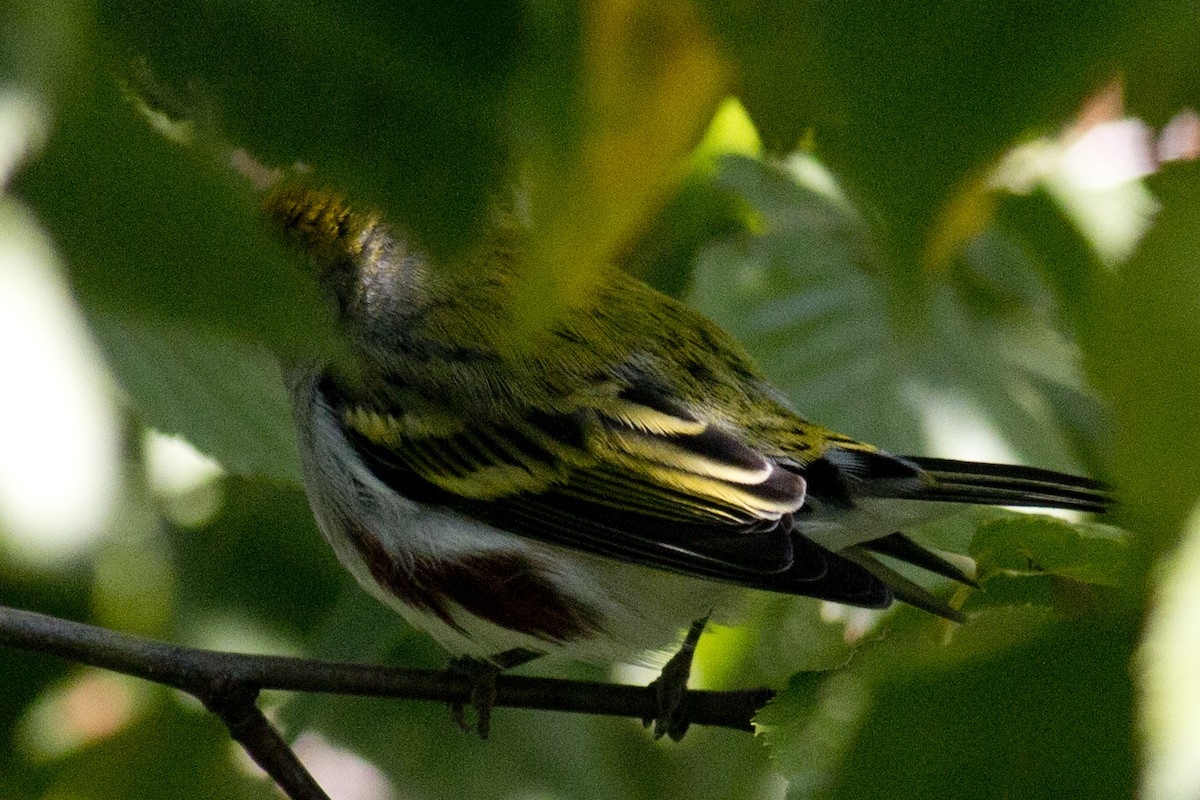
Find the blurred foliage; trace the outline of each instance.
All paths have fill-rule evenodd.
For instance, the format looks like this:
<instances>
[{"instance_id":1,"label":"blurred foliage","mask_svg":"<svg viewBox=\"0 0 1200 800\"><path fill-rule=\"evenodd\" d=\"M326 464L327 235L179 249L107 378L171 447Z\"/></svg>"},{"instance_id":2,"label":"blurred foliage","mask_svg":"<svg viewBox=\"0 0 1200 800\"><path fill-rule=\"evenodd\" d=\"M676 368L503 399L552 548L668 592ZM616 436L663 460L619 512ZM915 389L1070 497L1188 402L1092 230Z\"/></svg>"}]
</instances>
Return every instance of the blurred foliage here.
<instances>
[{"instance_id":1,"label":"blurred foliage","mask_svg":"<svg viewBox=\"0 0 1200 800\"><path fill-rule=\"evenodd\" d=\"M978 559L982 591L946 588L972 619L957 629L907 608L883 616L847 611L831 622L814 601L749 596L746 626L707 635L697 661L709 686L768 684L787 689L761 716L762 737L695 729L680 746L654 745L635 722L498 710L490 742L458 736L445 709L390 701L311 697L269 699L291 736L310 729L379 767L399 797L1131 797L1138 779L1132 658L1152 594L1155 560L1171 552L1199 495L1200 391L1200 200L1195 165L1170 165L1147 182L1162 213L1124 261L1088 237L1089 192L1070 202L1045 174L1017 193L997 189L996 167L1022 143L1058 141L1088 97L1122 75L1129 108L1158 126L1197 101L1200 21L1191 3L955 4L760 2L410 4L302 2L18 2L0 5L0 101L30 97L42 116L24 135L38 150L12 179L5 201L27 204L50 235L130 414L122 425L179 434L223 465L225 478L182 492L159 486L131 435L121 499L99 545L62 563L32 567L0 551L0 602L204 645L439 666L444 654L352 585L316 532L300 489L285 400L271 354L307 360L336 353L337 342L308 278L256 217L256 191L227 164L239 149L272 168L303 169L385 214L447 266L485 229L490 201L518 186L534 229L522 307L533 325L588 290L597 263L614 259L729 328L808 418L894 450L1017 459L1044 467L1087 471L1111 481L1122 501L1110 528L979 510L917 532L928 541ZM127 715L95 728L116 705L89 700L87 672L39 656L0 653L0 797L272 797L273 789L243 768L217 721L165 690L129 687ZM561 676L602 677L597 668L547 662L527 669ZM132 89L151 110L165 137L128 97Z\"/></svg>"}]
</instances>

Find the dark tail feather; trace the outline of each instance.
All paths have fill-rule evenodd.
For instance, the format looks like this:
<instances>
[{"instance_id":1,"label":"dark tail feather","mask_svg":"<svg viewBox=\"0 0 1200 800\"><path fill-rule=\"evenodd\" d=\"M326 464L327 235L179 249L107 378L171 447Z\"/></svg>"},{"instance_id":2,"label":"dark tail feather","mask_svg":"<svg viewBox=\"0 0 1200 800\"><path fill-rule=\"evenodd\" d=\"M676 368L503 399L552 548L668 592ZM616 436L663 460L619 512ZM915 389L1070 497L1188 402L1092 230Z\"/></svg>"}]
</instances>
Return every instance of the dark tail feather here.
<instances>
[{"instance_id":1,"label":"dark tail feather","mask_svg":"<svg viewBox=\"0 0 1200 800\"><path fill-rule=\"evenodd\" d=\"M834 509L852 507L858 497L891 498L967 504L1025 506L1103 512L1113 503L1104 484L1093 480L1032 467L963 461L917 456L898 456L876 451L834 449L804 467L810 508L825 505ZM963 622L962 613L879 560L876 555L889 557L973 587L978 586L969 573L900 533L895 533L837 551L837 555L869 574L896 599L952 621ZM842 578L785 590L861 605L886 605L886 597L880 592L837 598L838 590L846 583Z\"/></svg>"},{"instance_id":2,"label":"dark tail feather","mask_svg":"<svg viewBox=\"0 0 1200 800\"><path fill-rule=\"evenodd\" d=\"M966 619L962 613L914 582L877 560L865 546L860 545L847 548L839 552L842 557L857 564L873 575L889 588L896 599L956 623L963 623Z\"/></svg>"},{"instance_id":3,"label":"dark tail feather","mask_svg":"<svg viewBox=\"0 0 1200 800\"><path fill-rule=\"evenodd\" d=\"M933 479L932 483L902 495L916 499L974 504L1044 507L1096 512L1104 512L1113 503L1104 484L1090 479L1031 467L972 462L916 456L903 456L903 460L915 465Z\"/></svg>"},{"instance_id":4,"label":"dark tail feather","mask_svg":"<svg viewBox=\"0 0 1200 800\"><path fill-rule=\"evenodd\" d=\"M935 553L923 547L902 533L896 533L876 540L864 543L861 546L874 553L891 557L939 575L975 588L979 588L975 580L959 567Z\"/></svg>"},{"instance_id":5,"label":"dark tail feather","mask_svg":"<svg viewBox=\"0 0 1200 800\"><path fill-rule=\"evenodd\" d=\"M862 568L858 561L830 551L799 534L792 533L795 562L792 568L782 572L747 574L736 582L752 588L789 593L867 608L886 608L893 602L894 596L890 587L876 577L872 571Z\"/></svg>"}]
</instances>

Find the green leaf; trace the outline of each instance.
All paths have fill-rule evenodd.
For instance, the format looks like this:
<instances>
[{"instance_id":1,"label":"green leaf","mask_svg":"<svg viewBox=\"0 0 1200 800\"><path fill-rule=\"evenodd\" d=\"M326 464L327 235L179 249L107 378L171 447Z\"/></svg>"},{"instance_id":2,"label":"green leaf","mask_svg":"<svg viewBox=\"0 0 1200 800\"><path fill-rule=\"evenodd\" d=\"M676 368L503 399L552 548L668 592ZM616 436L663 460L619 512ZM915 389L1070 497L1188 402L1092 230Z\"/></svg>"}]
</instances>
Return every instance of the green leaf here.
<instances>
[{"instance_id":1,"label":"green leaf","mask_svg":"<svg viewBox=\"0 0 1200 800\"><path fill-rule=\"evenodd\" d=\"M102 21L106 34L145 61L162 82L179 93L190 87L229 140L275 167L301 162L364 205L383 208L390 219L410 230L424 246L440 254L456 251L480 230L489 195L496 190L509 164L501 134L508 120L504 101L525 37L524 13L517 3L447 5L431 2L396 4L367 0L342 5L301 1L187 4L170 8L143 0L104 3Z\"/></svg>"},{"instance_id":2,"label":"green leaf","mask_svg":"<svg viewBox=\"0 0 1200 800\"><path fill-rule=\"evenodd\" d=\"M802 159L778 167L739 156L727 156L718 161L717 185L743 199L753 212L757 235L743 233L713 244L699 252L690 303L728 330L754 354L769 377L795 399L800 412L814 421L870 441L885 442L892 448L916 448L919 437L915 418L904 406L888 401L900 395L898 366L906 363L896 355L881 284L873 270L871 243L862 224L846 206L799 183L795 175L807 167Z\"/></svg>"},{"instance_id":3,"label":"green leaf","mask_svg":"<svg viewBox=\"0 0 1200 800\"><path fill-rule=\"evenodd\" d=\"M596 275L625 251L679 184L686 158L700 140L726 89L728 69L716 43L689 2L680 1L651 4L583 4L578 60L570 63L577 71L565 76L578 90L571 116L575 137L560 136L541 118L541 137L525 144L522 167L532 236L520 260L513 301L523 325L532 331L544 326L565 304L580 303L592 295ZM517 343L528 338L522 330L512 337Z\"/></svg>"},{"instance_id":4,"label":"green leaf","mask_svg":"<svg viewBox=\"0 0 1200 800\"><path fill-rule=\"evenodd\" d=\"M181 435L233 474L262 476L295 484L300 483L299 464L289 406L279 366L265 350L196 327L93 314L93 329L120 384L145 423L169 434Z\"/></svg>"},{"instance_id":5,"label":"green leaf","mask_svg":"<svg viewBox=\"0 0 1200 800\"><path fill-rule=\"evenodd\" d=\"M815 795L835 780L846 752L860 733L871 704L870 688L856 674L801 672L792 677L788 685L755 717L755 725L771 744L772 758L789 779L789 797L809 797Z\"/></svg>"},{"instance_id":6,"label":"green leaf","mask_svg":"<svg viewBox=\"0 0 1200 800\"><path fill-rule=\"evenodd\" d=\"M831 5L818 2L749 4L711 0L713 25L742 67L742 97L768 143L789 150L806 130L813 128L819 153L863 206L879 216L884 241L898 268L910 274L922 260L952 199L983 174L1003 150L1027 132L1056 125L1070 117L1088 92L1113 71L1126 26L1137 24L1133 4L1106 2L1069 7L1051 4L971 3L901 4L864 1Z\"/></svg>"},{"instance_id":7,"label":"green leaf","mask_svg":"<svg viewBox=\"0 0 1200 800\"><path fill-rule=\"evenodd\" d=\"M169 797L175 800L198 800L215 797L234 797L259 800L278 796L269 782L252 778L242 773L231 757L228 731L216 718L199 710L187 710L166 691L155 691L153 706L133 724L112 736L46 766L49 779L47 797L85 797L91 800L122 800L133 797Z\"/></svg>"},{"instance_id":8,"label":"green leaf","mask_svg":"<svg viewBox=\"0 0 1200 800\"><path fill-rule=\"evenodd\" d=\"M1020 576L1054 575L1103 586L1120 586L1127 580L1130 553L1122 532L1103 525L1073 525L1052 517L1022 514L990 521L980 527L970 547L970 554L976 561L979 581L985 585L995 575Z\"/></svg>"},{"instance_id":9,"label":"green leaf","mask_svg":"<svg viewBox=\"0 0 1200 800\"><path fill-rule=\"evenodd\" d=\"M743 209L732 194L716 186L708 175L691 175L679 188L649 226L620 259L621 266L661 291L677 297L686 295L692 288L693 267L700 252L713 241L744 229Z\"/></svg>"},{"instance_id":10,"label":"green leaf","mask_svg":"<svg viewBox=\"0 0 1200 800\"><path fill-rule=\"evenodd\" d=\"M91 92L81 93L61 112L46 151L20 174L13 189L31 205L62 251L74 287L85 308L159 321L184 320L266 344L288 355L332 353L335 343L332 324L311 280L264 223L249 187L151 129L120 94L116 85L102 74L86 80Z\"/></svg>"},{"instance_id":11,"label":"green leaf","mask_svg":"<svg viewBox=\"0 0 1200 800\"><path fill-rule=\"evenodd\" d=\"M1055 798L1064 796L1129 797L1136 775L1132 727L1132 688L1127 663L1134 644L1135 626L1129 617L1095 615L1071 622L1053 621L1044 609L998 609L975 615L969 624L952 627L907 607L891 615L840 670L798 676L758 718L779 768L789 780L789 798L942 797L982 798L1008 796Z\"/></svg>"},{"instance_id":12,"label":"green leaf","mask_svg":"<svg viewBox=\"0 0 1200 800\"><path fill-rule=\"evenodd\" d=\"M1005 195L1000 200L996 217L997 228L1021 246L1027 260L1045 279L1045 287L1054 294L1058 310L1069 324L1076 325L1095 301L1095 283L1104 268L1098 255L1052 195L1043 188L1026 195Z\"/></svg>"},{"instance_id":13,"label":"green leaf","mask_svg":"<svg viewBox=\"0 0 1200 800\"><path fill-rule=\"evenodd\" d=\"M1148 233L1132 259L1115 273L1108 273L1080 331L1089 376L1111 404L1114 436L1111 465L1135 538L1144 562L1174 545L1187 516L1200 496L1200 450L1194 444L1200 437L1195 407L1200 391L1200 270L1196 267L1200 246L1200 163L1170 165L1151 186L1164 207L1154 228Z\"/></svg>"},{"instance_id":14,"label":"green leaf","mask_svg":"<svg viewBox=\"0 0 1200 800\"><path fill-rule=\"evenodd\" d=\"M190 634L210 628L214 620L252 620L263 629L300 642L325 622L339 594L351 581L316 528L307 500L299 488L270 482L229 477L220 482L223 502L219 514L201 527L167 528L178 587L179 628ZM404 625L394 613L386 609L387 623L399 629ZM346 650L330 656L344 660L361 657L356 651ZM384 639L377 624L374 629L377 640ZM367 601L379 605L372 597Z\"/></svg>"},{"instance_id":15,"label":"green leaf","mask_svg":"<svg viewBox=\"0 0 1200 800\"><path fill-rule=\"evenodd\" d=\"M1126 32L1125 68L1123 72L1129 113L1156 126L1162 125L1185 109L1200 106L1200 102L1195 65L1200 62L1197 32L1200 28L1200 16L1195 5L1187 0L1170 0L1152 4Z\"/></svg>"},{"instance_id":16,"label":"green leaf","mask_svg":"<svg viewBox=\"0 0 1200 800\"><path fill-rule=\"evenodd\" d=\"M882 685L874 696L871 712L849 751L844 754L836 778L816 793L795 792L792 796L852 800L856 798L1047 798L1077 797L1114 798L1134 796L1138 764L1134 749L1133 690L1127 663L1134 643L1135 626L1125 622L1096 621L1051 626L1032 640L987 658L962 662L944 670L926 670Z\"/></svg>"},{"instance_id":17,"label":"green leaf","mask_svg":"<svg viewBox=\"0 0 1200 800\"><path fill-rule=\"evenodd\" d=\"M13 2L0 5L0 89L10 91L18 86L38 94L41 100L53 105L73 90L72 84L75 72L86 58L94 36L95 14L87 0L56 0L52 2Z\"/></svg>"}]
</instances>

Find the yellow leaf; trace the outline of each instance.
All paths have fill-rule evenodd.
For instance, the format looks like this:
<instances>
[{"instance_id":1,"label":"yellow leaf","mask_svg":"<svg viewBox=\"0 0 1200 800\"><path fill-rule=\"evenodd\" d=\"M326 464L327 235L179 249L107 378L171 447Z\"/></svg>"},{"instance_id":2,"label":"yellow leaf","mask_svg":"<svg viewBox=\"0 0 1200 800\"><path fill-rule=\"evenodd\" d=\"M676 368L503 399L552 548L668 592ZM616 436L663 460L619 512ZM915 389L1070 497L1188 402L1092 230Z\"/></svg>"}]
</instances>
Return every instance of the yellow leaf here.
<instances>
[{"instance_id":1,"label":"yellow leaf","mask_svg":"<svg viewBox=\"0 0 1200 800\"><path fill-rule=\"evenodd\" d=\"M687 2L641 3L634 0L596 0L587 6L584 19L581 132L574 152L565 160L547 151L528 154L530 220L533 232L516 295L517 317L529 331L545 327L563 307L587 301L596 273L634 236L681 177L683 163L702 136L727 88L729 71L715 41L701 23L694 7Z\"/></svg>"}]
</instances>

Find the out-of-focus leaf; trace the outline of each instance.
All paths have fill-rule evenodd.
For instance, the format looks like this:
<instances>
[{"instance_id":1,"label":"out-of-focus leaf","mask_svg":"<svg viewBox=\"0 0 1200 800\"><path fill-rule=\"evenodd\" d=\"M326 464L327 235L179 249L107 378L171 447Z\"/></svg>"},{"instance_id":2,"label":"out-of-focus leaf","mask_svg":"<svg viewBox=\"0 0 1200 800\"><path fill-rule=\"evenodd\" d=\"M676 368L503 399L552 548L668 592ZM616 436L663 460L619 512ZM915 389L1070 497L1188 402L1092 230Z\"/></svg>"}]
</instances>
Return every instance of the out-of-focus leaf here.
<instances>
[{"instance_id":1,"label":"out-of-focus leaf","mask_svg":"<svg viewBox=\"0 0 1200 800\"><path fill-rule=\"evenodd\" d=\"M701 249L713 241L745 228L749 211L747 204L728 188L717 185L714 179L722 156L738 154L753 158L761 155L761 143L751 120L735 98L729 97L723 101L713 118L704 137L692 152L689 172L676 191L617 261L623 268L660 290L677 297L685 296L691 288L693 265Z\"/></svg>"},{"instance_id":2,"label":"out-of-focus leaf","mask_svg":"<svg viewBox=\"0 0 1200 800\"><path fill-rule=\"evenodd\" d=\"M151 129L105 75L92 75L87 82L90 91L62 110L46 151L17 178L16 191L32 206L62 252L74 286L84 307L162 321L181 319L205 323L292 354L332 352L334 341L331 324L311 281L264 224L248 187L237 186L233 174L223 175L196 154L170 142Z\"/></svg>"},{"instance_id":3,"label":"out-of-focus leaf","mask_svg":"<svg viewBox=\"0 0 1200 800\"><path fill-rule=\"evenodd\" d=\"M396 4L367 0L345 3L295 1L186 4L169 8L141 0L125 0L103 6L102 20L107 34L125 45L134 57L142 57L164 84L179 91L192 87L202 114L206 103L227 138L274 165L307 162L325 179L366 205L384 208L388 216L414 233L423 245L438 254L456 251L480 229L488 198L508 166L501 135L507 121L503 100L528 29L518 3L448 5L432 2Z\"/></svg>"},{"instance_id":4,"label":"out-of-focus leaf","mask_svg":"<svg viewBox=\"0 0 1200 800\"><path fill-rule=\"evenodd\" d=\"M888 248L904 271L912 270L930 245L930 231L962 187L980 178L994 159L1026 131L1056 124L1070 116L1084 96L1111 72L1124 41L1120 34L1136 18L1131 4L1099 3L1085 7L994 3L974 4L900 5L876 2L743 4L713 1L714 26L742 68L742 97L768 143L790 149L806 129L814 128L819 151L857 199L878 215Z\"/></svg>"},{"instance_id":5,"label":"out-of-focus leaf","mask_svg":"<svg viewBox=\"0 0 1200 800\"><path fill-rule=\"evenodd\" d=\"M848 665L836 672L799 677L759 716L774 756L790 783L789 798L892 797L1000 797L1011 791L1022 797L1128 796L1136 774L1131 727L1131 690L1127 664L1134 634L1133 622L1099 616L1068 623L1051 622L1046 611L1026 609L988 611L952 633L947 644L944 623L907 608L890 617L877 638L862 645ZM1076 796L1075 785L1087 788Z\"/></svg>"},{"instance_id":6,"label":"out-of-focus leaf","mask_svg":"<svg viewBox=\"0 0 1200 800\"><path fill-rule=\"evenodd\" d=\"M1039 387L1078 385L1074 350L1052 327L1045 288L1030 260L998 230L990 233L991 246L973 248L969 270L1005 299L981 315L975 300L947 287L929 297L933 318L917 330L905 330L896 320L910 311L895 305L890 278L864 220L856 214L828 177L808 158L793 159L780 169L744 158L723 158L716 181L751 207L751 224L758 230L721 241L700 252L691 302L735 335L754 353L769 376L793 398L800 412L816 422L898 452L922 452L955 438L950 401L1007 436L1001 444L1034 463L1053 468L1072 469L1066 441L1059 435L1049 402L1039 397Z\"/></svg>"},{"instance_id":7,"label":"out-of-focus leaf","mask_svg":"<svg viewBox=\"0 0 1200 800\"><path fill-rule=\"evenodd\" d=\"M1075 460L1083 466L1086 474L1097 475L1108 474L1104 450L1111 439L1111 426L1107 409L1093 392L1081 386L1067 385L1056 380L1032 373L1029 378L1036 391L1048 404Z\"/></svg>"},{"instance_id":8,"label":"out-of-focus leaf","mask_svg":"<svg viewBox=\"0 0 1200 800\"><path fill-rule=\"evenodd\" d=\"M297 488L229 477L222 484L224 500L220 514L200 528L169 528L174 563L177 574L179 615L190 632L214 619L254 619L260 626L298 640L311 636L330 612L345 581L345 572L316 528L304 496ZM338 654L344 661L359 658L360 653L345 651ZM403 624L395 617L396 627Z\"/></svg>"},{"instance_id":9,"label":"out-of-focus leaf","mask_svg":"<svg viewBox=\"0 0 1200 800\"><path fill-rule=\"evenodd\" d=\"M1200 449L1195 446L1200 430L1195 409L1200 390L1200 270L1196 267L1200 246L1200 164L1172 165L1151 185L1164 207L1157 224L1147 235L1134 257L1106 280L1084 320L1081 339L1089 374L1111 404L1114 435L1112 459L1113 478L1120 488L1122 502L1136 533L1133 540L1144 555L1163 552L1175 543L1183 523L1200 494Z\"/></svg>"},{"instance_id":10,"label":"out-of-focus leaf","mask_svg":"<svg viewBox=\"0 0 1200 800\"><path fill-rule=\"evenodd\" d=\"M1187 0L1171 0L1154 4L1126 33L1125 44L1128 49L1124 55L1122 72L1127 89L1126 95L1130 114L1139 117L1156 126L1163 125L1183 109L1200 107L1200 91L1196 79L1195 65L1200 62L1200 9Z\"/></svg>"},{"instance_id":11,"label":"out-of-focus leaf","mask_svg":"<svg viewBox=\"0 0 1200 800\"><path fill-rule=\"evenodd\" d=\"M233 474L261 476L299 484L299 464L288 401L279 367L265 350L200 328L99 313L93 316L93 328L105 352L113 372L146 423L166 433L181 435Z\"/></svg>"},{"instance_id":12,"label":"out-of-focus leaf","mask_svg":"<svg viewBox=\"0 0 1200 800\"><path fill-rule=\"evenodd\" d=\"M278 796L271 782L252 778L240 771L233 758L227 730L216 717L198 710L186 711L165 691L158 691L154 707L134 725L113 736L49 765L50 779L46 797L85 797L89 800L126 800L133 797L169 797L175 800L207 800L214 797L260 800Z\"/></svg>"},{"instance_id":13,"label":"out-of-focus leaf","mask_svg":"<svg viewBox=\"0 0 1200 800\"><path fill-rule=\"evenodd\" d=\"M1143 737L1144 766L1140 796L1154 800L1188 800L1200 794L1200 764L1197 760L1198 735L1196 710L1200 705L1196 677L1200 669L1200 637L1197 633L1200 615L1200 516L1193 510L1176 551L1157 565L1154 592L1136 662L1140 694L1139 727Z\"/></svg>"},{"instance_id":14,"label":"out-of-focus leaf","mask_svg":"<svg viewBox=\"0 0 1200 800\"><path fill-rule=\"evenodd\" d=\"M0 748L0 792L11 791L0 796L18 798L42 796L46 786L46 776L15 745L19 741L18 726L28 709L48 688L73 670L73 666L59 659L40 654L0 649L0 697L0 738L6 745ZM11 561L0 561L0 604L39 611L72 619L86 619L92 580L83 566L62 573L46 574L19 571Z\"/></svg>"},{"instance_id":15,"label":"out-of-focus leaf","mask_svg":"<svg viewBox=\"0 0 1200 800\"><path fill-rule=\"evenodd\" d=\"M93 8L86 0L58 0L54 2L13 2L0 5L0 89L12 90L16 84L39 94L42 100L53 104L72 90L72 77L91 46L95 22Z\"/></svg>"},{"instance_id":16,"label":"out-of-focus leaf","mask_svg":"<svg viewBox=\"0 0 1200 800\"><path fill-rule=\"evenodd\" d=\"M1052 798L1073 797L1116 798L1133 796L1138 764L1133 742L1132 691L1128 662L1136 630L1131 623L1102 621L1053 625L1028 642L988 658L963 662L944 670L934 669L876 686L869 720L842 759L837 775L818 792L793 796L825 798L993 798L997 797Z\"/></svg>"},{"instance_id":17,"label":"out-of-focus leaf","mask_svg":"<svg viewBox=\"0 0 1200 800\"><path fill-rule=\"evenodd\" d=\"M598 269L619 256L681 178L684 159L698 141L724 93L728 70L717 46L688 3L676 0L655 5L586 3L582 20L582 54L578 65L577 140L574 147L561 153L534 142L525 155L533 232L521 285L514 300L526 325L535 331L563 306L588 297Z\"/></svg>"},{"instance_id":18,"label":"out-of-focus leaf","mask_svg":"<svg viewBox=\"0 0 1200 800\"><path fill-rule=\"evenodd\" d=\"M794 675L785 690L781 692L756 716L755 724L765 735L771 746L772 758L789 780L789 797L811 797L835 778L845 753L859 733L871 701L870 688L856 675L803 672Z\"/></svg>"},{"instance_id":19,"label":"out-of-focus leaf","mask_svg":"<svg viewBox=\"0 0 1200 800\"><path fill-rule=\"evenodd\" d=\"M1000 201L996 220L998 229L1021 245L1028 262L1040 272L1057 302L1057 307L1067 323L1074 327L1095 301L1094 288L1097 277L1105 268L1078 228L1073 225L1065 212L1043 188L1026 195L1007 195Z\"/></svg>"},{"instance_id":20,"label":"out-of-focus leaf","mask_svg":"<svg viewBox=\"0 0 1200 800\"><path fill-rule=\"evenodd\" d=\"M708 176L692 176L684 182L627 254L620 259L622 267L664 292L678 297L686 294L691 288L692 269L700 251L715 239L733 234L743 228L743 209L735 197L715 186Z\"/></svg>"},{"instance_id":21,"label":"out-of-focus leaf","mask_svg":"<svg viewBox=\"0 0 1200 800\"><path fill-rule=\"evenodd\" d=\"M884 297L873 275L874 254L861 224L846 209L798 184L788 171L732 155L720 161L717 184L739 196L753 209L760 235L744 234L709 246L698 258L690 302L724 327L753 352L768 375L795 400L801 413L817 422L895 448L917 448L918 436L913 415L890 399L899 396L897 364Z\"/></svg>"}]
</instances>

